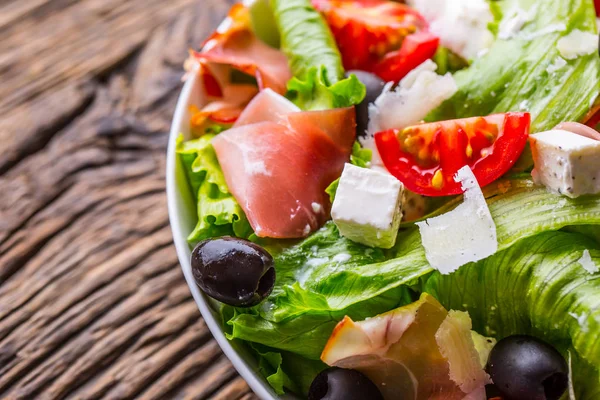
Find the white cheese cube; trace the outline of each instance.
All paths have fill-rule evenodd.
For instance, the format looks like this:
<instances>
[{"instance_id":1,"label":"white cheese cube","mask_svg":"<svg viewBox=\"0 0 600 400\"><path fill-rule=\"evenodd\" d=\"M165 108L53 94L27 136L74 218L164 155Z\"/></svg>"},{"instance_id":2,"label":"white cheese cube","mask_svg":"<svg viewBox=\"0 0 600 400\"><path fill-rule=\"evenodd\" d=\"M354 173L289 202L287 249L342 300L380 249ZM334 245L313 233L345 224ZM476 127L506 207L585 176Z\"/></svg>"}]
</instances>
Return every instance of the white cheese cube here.
<instances>
[{"instance_id":1,"label":"white cheese cube","mask_svg":"<svg viewBox=\"0 0 600 400\"><path fill-rule=\"evenodd\" d=\"M600 193L600 142L565 130L551 130L531 135L530 140L535 167L532 173L535 182L544 185L554 192L574 198L586 194Z\"/></svg>"},{"instance_id":2,"label":"white cheese cube","mask_svg":"<svg viewBox=\"0 0 600 400\"><path fill-rule=\"evenodd\" d=\"M444 274L452 273L464 264L481 260L494 254L498 249L496 227L484 197L475 177L469 167L465 166L458 171L454 179L460 183L464 192L464 201L453 210L438 216L416 223L419 228L427 259L431 266Z\"/></svg>"},{"instance_id":3,"label":"white cheese cube","mask_svg":"<svg viewBox=\"0 0 600 400\"><path fill-rule=\"evenodd\" d=\"M391 248L395 243L402 215L401 204L403 185L394 177L386 173L346 164L340 179L331 213L334 222L342 235L353 241L374 247Z\"/></svg>"}]
</instances>

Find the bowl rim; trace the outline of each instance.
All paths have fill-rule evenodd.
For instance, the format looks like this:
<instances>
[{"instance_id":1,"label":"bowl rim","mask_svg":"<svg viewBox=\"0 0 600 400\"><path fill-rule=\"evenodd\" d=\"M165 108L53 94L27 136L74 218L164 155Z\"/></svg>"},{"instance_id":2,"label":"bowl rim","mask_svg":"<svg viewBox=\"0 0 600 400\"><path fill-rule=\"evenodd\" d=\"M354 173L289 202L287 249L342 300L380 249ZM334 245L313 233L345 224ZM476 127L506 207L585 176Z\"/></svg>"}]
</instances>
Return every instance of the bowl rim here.
<instances>
[{"instance_id":1,"label":"bowl rim","mask_svg":"<svg viewBox=\"0 0 600 400\"><path fill-rule=\"evenodd\" d=\"M189 75L180 93L176 106L170 129L167 151L166 176L166 189L169 220L178 259L187 284L208 328L222 350L238 372L257 396L264 400L275 400L280 399L260 374L249 366L249 365L235 349L226 337L220 324L210 307L209 300L198 288L191 272L190 257L191 253L181 221L180 208L178 200L180 195L176 180L176 164L178 160L176 153L177 138L187 120L187 110L196 85L198 74L194 73Z\"/></svg>"}]
</instances>

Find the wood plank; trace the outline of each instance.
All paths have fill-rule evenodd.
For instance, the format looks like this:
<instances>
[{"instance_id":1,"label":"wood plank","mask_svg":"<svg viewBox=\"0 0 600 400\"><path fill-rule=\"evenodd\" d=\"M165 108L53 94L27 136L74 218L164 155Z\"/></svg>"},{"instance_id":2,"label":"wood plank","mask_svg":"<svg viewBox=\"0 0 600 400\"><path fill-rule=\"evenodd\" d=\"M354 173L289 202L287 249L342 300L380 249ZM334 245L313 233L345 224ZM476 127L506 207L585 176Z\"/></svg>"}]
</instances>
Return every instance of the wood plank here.
<instances>
[{"instance_id":1,"label":"wood plank","mask_svg":"<svg viewBox=\"0 0 600 400\"><path fill-rule=\"evenodd\" d=\"M3 82L0 92L0 142L4 144L0 157L0 374L0 397L4 399L75 399L255 398L211 337L183 279L172 244L164 191L165 152L170 119L181 84L182 66L188 48L196 46L224 16L232 0L175 0L167 3L157 0L34 0L25 2L12 0L0 3L0 72Z\"/></svg>"}]
</instances>

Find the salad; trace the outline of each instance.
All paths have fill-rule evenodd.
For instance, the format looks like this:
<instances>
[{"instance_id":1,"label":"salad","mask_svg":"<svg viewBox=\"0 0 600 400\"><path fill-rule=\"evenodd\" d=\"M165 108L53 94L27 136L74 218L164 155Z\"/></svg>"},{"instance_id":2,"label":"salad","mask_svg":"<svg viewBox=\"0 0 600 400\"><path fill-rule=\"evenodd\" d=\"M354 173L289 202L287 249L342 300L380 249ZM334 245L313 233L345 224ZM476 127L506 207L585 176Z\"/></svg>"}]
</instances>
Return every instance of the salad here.
<instances>
[{"instance_id":1,"label":"salad","mask_svg":"<svg viewBox=\"0 0 600 400\"><path fill-rule=\"evenodd\" d=\"M503 399L507 400L600 399L600 132L600 66L597 11L600 7L591 0L358 0L256 0L234 5L224 23L186 60L186 71L201 80L206 102L191 109L191 140L178 139L177 153L196 201L197 226L189 235L192 271L198 287L216 302L227 338L246 344L274 392L312 399Z\"/></svg>"}]
</instances>

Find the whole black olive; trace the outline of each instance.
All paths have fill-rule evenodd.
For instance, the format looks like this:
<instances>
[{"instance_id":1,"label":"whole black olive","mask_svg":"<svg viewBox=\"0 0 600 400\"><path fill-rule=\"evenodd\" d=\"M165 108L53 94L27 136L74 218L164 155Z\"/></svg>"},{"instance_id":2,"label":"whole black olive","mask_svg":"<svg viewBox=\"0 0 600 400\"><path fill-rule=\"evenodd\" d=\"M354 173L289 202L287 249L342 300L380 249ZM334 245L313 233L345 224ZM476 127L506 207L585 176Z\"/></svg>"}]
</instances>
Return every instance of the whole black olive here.
<instances>
[{"instance_id":1,"label":"whole black olive","mask_svg":"<svg viewBox=\"0 0 600 400\"><path fill-rule=\"evenodd\" d=\"M228 305L239 307L250 307L259 303L271 293L275 280L275 271L273 258L265 249L247 240L229 237L204 240L195 247L192 253L191 263L193 275L199 288L209 296Z\"/></svg>"},{"instance_id":2,"label":"whole black olive","mask_svg":"<svg viewBox=\"0 0 600 400\"><path fill-rule=\"evenodd\" d=\"M517 335L504 338L497 343L490 353L486 369L494 384L507 400L558 400L568 387L568 367L566 361L558 351L550 345L534 337L523 335Z\"/></svg>"},{"instance_id":3,"label":"whole black olive","mask_svg":"<svg viewBox=\"0 0 600 400\"><path fill-rule=\"evenodd\" d=\"M385 84L386 83L376 75L362 70L351 70L346 72L346 76L353 74L366 86L366 95L364 99L360 104L356 105L357 136L364 136L368 126L369 117L368 108L370 103L373 103L382 92Z\"/></svg>"},{"instance_id":4,"label":"whole black olive","mask_svg":"<svg viewBox=\"0 0 600 400\"><path fill-rule=\"evenodd\" d=\"M383 397L376 385L363 374L355 370L343 369L334 367L325 370L318 374L311 384L308 395L308 400L383 400Z\"/></svg>"}]
</instances>

